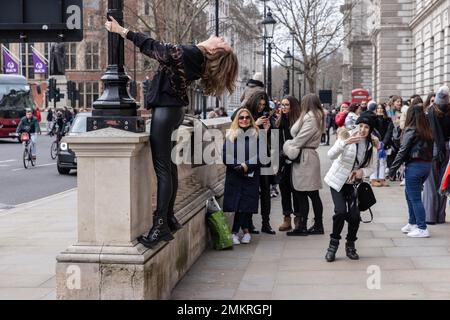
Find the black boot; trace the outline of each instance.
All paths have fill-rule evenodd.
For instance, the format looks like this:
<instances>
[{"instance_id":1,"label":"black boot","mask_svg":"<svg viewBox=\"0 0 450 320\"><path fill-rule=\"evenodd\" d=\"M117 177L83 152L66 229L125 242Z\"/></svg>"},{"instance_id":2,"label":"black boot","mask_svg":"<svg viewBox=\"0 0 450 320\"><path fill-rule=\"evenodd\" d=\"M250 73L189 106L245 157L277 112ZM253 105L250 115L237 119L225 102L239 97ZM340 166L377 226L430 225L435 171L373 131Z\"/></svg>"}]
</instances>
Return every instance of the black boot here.
<instances>
[{"instance_id":1,"label":"black boot","mask_svg":"<svg viewBox=\"0 0 450 320\"><path fill-rule=\"evenodd\" d=\"M346 253L347 257L351 259L352 260L357 260L359 259L359 255L357 254L355 246L355 242L353 241L348 241L347 239L346 246Z\"/></svg>"},{"instance_id":2,"label":"black boot","mask_svg":"<svg viewBox=\"0 0 450 320\"><path fill-rule=\"evenodd\" d=\"M287 236L306 236L308 235L307 224L307 219L304 217L299 217L299 222L295 229L293 231L289 232L287 232Z\"/></svg>"},{"instance_id":3,"label":"black boot","mask_svg":"<svg viewBox=\"0 0 450 320\"><path fill-rule=\"evenodd\" d=\"M315 219L314 224L311 228L308 229L308 233L311 234L324 234L324 231L322 219Z\"/></svg>"},{"instance_id":4,"label":"black boot","mask_svg":"<svg viewBox=\"0 0 450 320\"><path fill-rule=\"evenodd\" d=\"M153 225L149 232L147 236L140 236L136 239L147 248L152 248L158 244L162 240L169 241L175 239L171 233L166 221L164 221L164 218L159 216L154 216L153 221Z\"/></svg>"},{"instance_id":5,"label":"black boot","mask_svg":"<svg viewBox=\"0 0 450 320\"><path fill-rule=\"evenodd\" d=\"M183 227L179 222L175 216L174 213L172 213L168 215L168 226L171 232L175 233L177 231Z\"/></svg>"},{"instance_id":6,"label":"black boot","mask_svg":"<svg viewBox=\"0 0 450 320\"><path fill-rule=\"evenodd\" d=\"M269 234L274 235L277 233L272 229L272 227L270 225L269 221L266 221L262 223L261 233L262 232Z\"/></svg>"},{"instance_id":7,"label":"black boot","mask_svg":"<svg viewBox=\"0 0 450 320\"><path fill-rule=\"evenodd\" d=\"M328 262L331 262L335 260L335 256L338 249L339 244L339 240L333 239L331 239L330 242L325 258Z\"/></svg>"}]
</instances>

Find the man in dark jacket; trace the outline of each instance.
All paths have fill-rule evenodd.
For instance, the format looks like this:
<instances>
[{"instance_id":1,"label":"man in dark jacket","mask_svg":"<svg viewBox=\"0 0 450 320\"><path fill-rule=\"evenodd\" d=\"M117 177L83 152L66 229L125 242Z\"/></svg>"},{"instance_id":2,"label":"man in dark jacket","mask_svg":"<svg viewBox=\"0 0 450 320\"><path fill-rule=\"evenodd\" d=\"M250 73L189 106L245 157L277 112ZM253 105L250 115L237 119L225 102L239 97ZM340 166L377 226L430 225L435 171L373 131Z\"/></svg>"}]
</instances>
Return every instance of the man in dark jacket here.
<instances>
[{"instance_id":1,"label":"man in dark jacket","mask_svg":"<svg viewBox=\"0 0 450 320\"><path fill-rule=\"evenodd\" d=\"M25 117L22 118L16 130L16 133L20 134L25 132L29 134L32 145L31 144L31 149L33 160L36 160L36 150L37 134L41 132L40 129L39 124L36 117L33 116L33 113L31 109L26 109L26 113Z\"/></svg>"}]
</instances>

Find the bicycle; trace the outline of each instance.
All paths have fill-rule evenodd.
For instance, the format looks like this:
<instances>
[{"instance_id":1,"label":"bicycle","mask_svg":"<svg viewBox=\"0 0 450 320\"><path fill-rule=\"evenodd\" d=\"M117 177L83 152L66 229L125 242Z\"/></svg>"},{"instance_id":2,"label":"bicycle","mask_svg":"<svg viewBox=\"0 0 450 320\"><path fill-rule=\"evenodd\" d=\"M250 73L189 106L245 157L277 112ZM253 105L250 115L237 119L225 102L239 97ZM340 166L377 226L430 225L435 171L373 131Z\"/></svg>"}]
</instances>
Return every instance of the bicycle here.
<instances>
[{"instance_id":1,"label":"bicycle","mask_svg":"<svg viewBox=\"0 0 450 320\"><path fill-rule=\"evenodd\" d=\"M64 137L68 131L68 127L65 123L64 129L63 127L63 132L57 129L56 131L56 140L52 143L50 153L52 159L55 160L57 157L59 153L59 145L61 141L62 137ZM55 135L55 134L52 130L50 133L50 137L51 136Z\"/></svg>"},{"instance_id":2,"label":"bicycle","mask_svg":"<svg viewBox=\"0 0 450 320\"><path fill-rule=\"evenodd\" d=\"M30 165L31 163L31 166L35 166L35 160L33 160L31 149L31 141L29 133L25 132L24 131L21 135L21 140L24 146L23 157L23 164L25 169L27 169Z\"/></svg>"}]
</instances>

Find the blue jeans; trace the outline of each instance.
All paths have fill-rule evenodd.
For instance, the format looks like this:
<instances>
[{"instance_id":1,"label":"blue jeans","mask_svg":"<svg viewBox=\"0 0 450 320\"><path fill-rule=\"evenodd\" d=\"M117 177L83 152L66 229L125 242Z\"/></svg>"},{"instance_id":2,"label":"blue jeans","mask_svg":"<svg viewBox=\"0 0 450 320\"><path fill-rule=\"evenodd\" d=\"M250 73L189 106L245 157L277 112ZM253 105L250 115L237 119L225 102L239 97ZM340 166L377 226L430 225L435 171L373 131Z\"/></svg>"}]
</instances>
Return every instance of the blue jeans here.
<instances>
[{"instance_id":1,"label":"blue jeans","mask_svg":"<svg viewBox=\"0 0 450 320\"><path fill-rule=\"evenodd\" d=\"M409 211L409 224L418 225L418 228L423 229L427 229L426 222L425 211L421 196L423 185L429 174L431 169L431 162L411 162L406 165L405 172L405 193Z\"/></svg>"}]
</instances>

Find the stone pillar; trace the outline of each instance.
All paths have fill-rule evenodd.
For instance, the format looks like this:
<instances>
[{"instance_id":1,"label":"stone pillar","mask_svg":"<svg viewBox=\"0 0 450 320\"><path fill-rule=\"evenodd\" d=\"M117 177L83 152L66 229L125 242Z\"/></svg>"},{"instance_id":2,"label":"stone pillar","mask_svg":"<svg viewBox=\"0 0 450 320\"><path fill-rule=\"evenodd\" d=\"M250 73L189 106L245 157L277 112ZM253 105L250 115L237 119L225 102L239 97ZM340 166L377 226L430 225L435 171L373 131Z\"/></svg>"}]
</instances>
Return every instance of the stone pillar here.
<instances>
[{"instance_id":1,"label":"stone pillar","mask_svg":"<svg viewBox=\"0 0 450 320\"><path fill-rule=\"evenodd\" d=\"M444 32L444 66L443 83L449 83L450 81L450 27L445 27Z\"/></svg>"},{"instance_id":2,"label":"stone pillar","mask_svg":"<svg viewBox=\"0 0 450 320\"><path fill-rule=\"evenodd\" d=\"M78 166L78 242L57 257L57 298L65 299L143 298L143 287L136 273L138 268L135 264L143 260L142 252L146 250L134 240L151 227L151 190L150 153L148 139L148 134L139 134L108 128L65 139L77 156Z\"/></svg>"},{"instance_id":3,"label":"stone pillar","mask_svg":"<svg viewBox=\"0 0 450 320\"><path fill-rule=\"evenodd\" d=\"M419 94L423 94L424 92L423 81L423 51L422 32L420 31L416 34L415 39L416 54L415 61L415 71L414 69L415 77L415 92Z\"/></svg>"}]
</instances>

